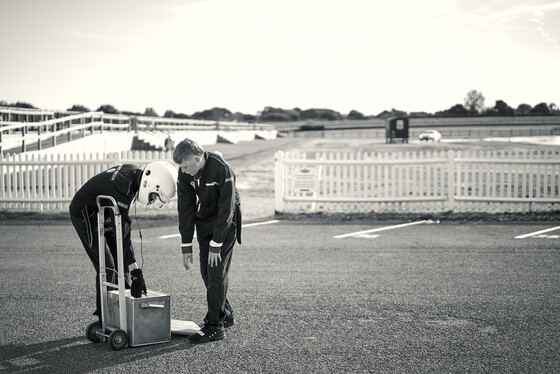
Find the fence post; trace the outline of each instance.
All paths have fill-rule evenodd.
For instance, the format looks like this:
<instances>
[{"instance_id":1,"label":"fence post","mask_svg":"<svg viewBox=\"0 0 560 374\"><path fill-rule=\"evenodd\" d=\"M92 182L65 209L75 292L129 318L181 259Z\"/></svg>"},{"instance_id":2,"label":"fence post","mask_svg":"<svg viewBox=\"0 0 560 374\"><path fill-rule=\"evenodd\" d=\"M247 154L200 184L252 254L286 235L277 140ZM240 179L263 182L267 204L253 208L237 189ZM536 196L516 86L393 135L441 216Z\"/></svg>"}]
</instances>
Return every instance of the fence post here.
<instances>
[{"instance_id":1,"label":"fence post","mask_svg":"<svg viewBox=\"0 0 560 374\"><path fill-rule=\"evenodd\" d=\"M455 187L456 183L455 176L455 151L449 149L448 154L448 207L451 212L455 209Z\"/></svg>"},{"instance_id":2,"label":"fence post","mask_svg":"<svg viewBox=\"0 0 560 374\"><path fill-rule=\"evenodd\" d=\"M22 133L22 142L21 151L22 153L26 151L25 137L26 135L25 127L22 127L21 131Z\"/></svg>"},{"instance_id":3,"label":"fence post","mask_svg":"<svg viewBox=\"0 0 560 374\"><path fill-rule=\"evenodd\" d=\"M275 212L283 213L284 211L284 152L282 151L275 152L274 161L275 166L274 183L275 202L274 206Z\"/></svg>"},{"instance_id":4,"label":"fence post","mask_svg":"<svg viewBox=\"0 0 560 374\"><path fill-rule=\"evenodd\" d=\"M38 128L38 150L41 150L42 148L41 141L42 135L43 129L42 131L43 126L41 125L39 125Z\"/></svg>"}]
</instances>

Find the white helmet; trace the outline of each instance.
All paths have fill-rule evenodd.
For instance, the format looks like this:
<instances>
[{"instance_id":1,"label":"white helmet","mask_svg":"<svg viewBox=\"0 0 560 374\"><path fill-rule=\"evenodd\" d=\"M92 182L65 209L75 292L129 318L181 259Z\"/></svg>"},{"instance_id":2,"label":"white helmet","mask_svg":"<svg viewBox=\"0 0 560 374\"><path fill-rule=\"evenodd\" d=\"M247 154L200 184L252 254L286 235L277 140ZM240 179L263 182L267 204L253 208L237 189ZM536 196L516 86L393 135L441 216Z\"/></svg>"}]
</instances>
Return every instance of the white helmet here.
<instances>
[{"instance_id":1,"label":"white helmet","mask_svg":"<svg viewBox=\"0 0 560 374\"><path fill-rule=\"evenodd\" d=\"M178 173L176 168L171 163L164 161L155 161L146 165L143 171L137 198L140 203L148 205L155 204L156 207L161 208L166 203L167 203L175 196L177 183L177 177Z\"/></svg>"}]
</instances>

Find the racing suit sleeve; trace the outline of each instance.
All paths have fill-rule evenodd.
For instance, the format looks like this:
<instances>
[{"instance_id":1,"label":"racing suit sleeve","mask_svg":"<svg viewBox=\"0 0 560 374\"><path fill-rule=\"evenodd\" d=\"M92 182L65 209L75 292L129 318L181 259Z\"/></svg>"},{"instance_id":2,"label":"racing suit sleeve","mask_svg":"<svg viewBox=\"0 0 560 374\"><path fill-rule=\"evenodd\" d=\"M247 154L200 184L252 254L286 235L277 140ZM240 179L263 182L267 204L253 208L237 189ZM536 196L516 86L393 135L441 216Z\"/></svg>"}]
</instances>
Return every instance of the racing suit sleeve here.
<instances>
[{"instance_id":1,"label":"racing suit sleeve","mask_svg":"<svg viewBox=\"0 0 560 374\"><path fill-rule=\"evenodd\" d=\"M131 219L129 216L127 211L121 209L122 234L123 236L123 249L125 257L125 261L127 266L132 264L136 262L134 251L131 240Z\"/></svg>"},{"instance_id":2,"label":"racing suit sleeve","mask_svg":"<svg viewBox=\"0 0 560 374\"><path fill-rule=\"evenodd\" d=\"M221 247L225 239L225 236L233 221L235 210L235 187L234 189L235 178L228 165L225 165L218 177L219 189L218 211L213 233L211 246Z\"/></svg>"},{"instance_id":3,"label":"racing suit sleeve","mask_svg":"<svg viewBox=\"0 0 560 374\"><path fill-rule=\"evenodd\" d=\"M192 253L192 242L194 234L194 221L197 209L197 200L195 191L189 180L191 177L179 170L178 185L177 191L178 193L178 206L179 228L181 236L181 247L182 253Z\"/></svg>"}]
</instances>

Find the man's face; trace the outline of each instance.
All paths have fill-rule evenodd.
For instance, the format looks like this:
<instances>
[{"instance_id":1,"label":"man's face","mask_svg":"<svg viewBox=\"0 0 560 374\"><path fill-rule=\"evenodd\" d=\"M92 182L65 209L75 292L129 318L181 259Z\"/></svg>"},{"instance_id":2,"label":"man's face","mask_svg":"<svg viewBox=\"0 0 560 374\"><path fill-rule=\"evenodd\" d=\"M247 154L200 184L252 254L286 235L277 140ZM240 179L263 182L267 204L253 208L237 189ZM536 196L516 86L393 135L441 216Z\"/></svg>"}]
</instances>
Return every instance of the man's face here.
<instances>
[{"instance_id":1,"label":"man's face","mask_svg":"<svg viewBox=\"0 0 560 374\"><path fill-rule=\"evenodd\" d=\"M197 175L195 174L199 171L201 164L201 157L199 156L189 156L187 159L183 160L183 161L180 165L181 171L192 176Z\"/></svg>"}]
</instances>

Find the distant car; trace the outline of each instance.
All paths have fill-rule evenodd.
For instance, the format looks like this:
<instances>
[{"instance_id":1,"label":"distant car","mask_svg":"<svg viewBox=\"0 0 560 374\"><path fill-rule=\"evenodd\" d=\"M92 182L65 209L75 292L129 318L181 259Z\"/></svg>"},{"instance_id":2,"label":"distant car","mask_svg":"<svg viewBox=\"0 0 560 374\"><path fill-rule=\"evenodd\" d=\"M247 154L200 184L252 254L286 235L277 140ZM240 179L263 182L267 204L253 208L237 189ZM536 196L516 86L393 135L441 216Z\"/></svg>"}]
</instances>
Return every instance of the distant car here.
<instances>
[{"instance_id":1,"label":"distant car","mask_svg":"<svg viewBox=\"0 0 560 374\"><path fill-rule=\"evenodd\" d=\"M439 142L442 136L437 130L427 130L423 132L419 135L420 142L421 141L428 141Z\"/></svg>"}]
</instances>

